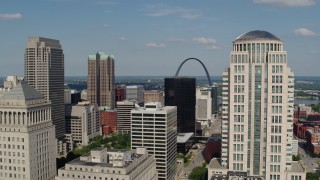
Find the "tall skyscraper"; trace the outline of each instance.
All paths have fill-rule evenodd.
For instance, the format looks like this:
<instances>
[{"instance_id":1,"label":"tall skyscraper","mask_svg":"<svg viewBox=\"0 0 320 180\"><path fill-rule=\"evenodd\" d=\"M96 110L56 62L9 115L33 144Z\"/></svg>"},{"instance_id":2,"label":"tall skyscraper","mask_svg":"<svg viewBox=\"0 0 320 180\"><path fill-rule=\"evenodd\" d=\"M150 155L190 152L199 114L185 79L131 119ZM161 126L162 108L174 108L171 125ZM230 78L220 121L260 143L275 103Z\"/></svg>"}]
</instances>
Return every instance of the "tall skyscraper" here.
<instances>
[{"instance_id":1,"label":"tall skyscraper","mask_svg":"<svg viewBox=\"0 0 320 180\"><path fill-rule=\"evenodd\" d=\"M25 82L21 82L9 91L4 92L3 96L0 97L0 175L0 179L24 179L28 180L39 179L44 179L53 180L56 173L56 148L55 131L51 119L51 109L50 105L42 94L30 86Z\"/></svg>"},{"instance_id":2,"label":"tall skyscraper","mask_svg":"<svg viewBox=\"0 0 320 180\"><path fill-rule=\"evenodd\" d=\"M45 96L47 102L51 102L52 108L52 120L55 127L56 133L56 137L59 139L64 137L65 131L65 122L64 99L64 56L63 51L60 44L58 40L51 39L40 37L29 37L25 51L24 59L25 67L25 79L32 87L36 89Z\"/></svg>"},{"instance_id":3,"label":"tall skyscraper","mask_svg":"<svg viewBox=\"0 0 320 180\"><path fill-rule=\"evenodd\" d=\"M115 84L114 61L114 57L98 51L96 55L89 55L88 60L88 77L87 84L88 88L87 93L87 98L91 103L95 103L101 106L106 106L110 109L115 109Z\"/></svg>"},{"instance_id":4,"label":"tall skyscraper","mask_svg":"<svg viewBox=\"0 0 320 180\"><path fill-rule=\"evenodd\" d=\"M246 33L238 37L233 43L233 49L230 55L230 67L223 73L222 104L222 154L221 165L227 167L230 172L244 172L248 176L260 177L271 180L282 180L296 178L299 176L303 179L304 174L303 171L293 176L298 168L296 166L303 168L298 164L292 161L292 135L294 92L294 74L287 65L287 52L284 50L283 43L279 38L268 32L259 30Z\"/></svg>"},{"instance_id":5,"label":"tall skyscraper","mask_svg":"<svg viewBox=\"0 0 320 180\"><path fill-rule=\"evenodd\" d=\"M172 106L163 107L159 101L155 103L147 103L144 108L137 108L131 111L132 129L131 134L131 138L132 150L141 147L146 147L149 154L155 155L156 163L156 168L158 172L158 180L174 180L176 174L177 142L177 135L176 130L177 126L176 122L177 118L177 108Z\"/></svg>"},{"instance_id":6,"label":"tall skyscraper","mask_svg":"<svg viewBox=\"0 0 320 180\"><path fill-rule=\"evenodd\" d=\"M179 77L176 77L172 78L165 78L165 106L177 106L177 129L178 133L182 133L191 132L195 133L195 116L196 94L196 82L195 78Z\"/></svg>"}]
</instances>

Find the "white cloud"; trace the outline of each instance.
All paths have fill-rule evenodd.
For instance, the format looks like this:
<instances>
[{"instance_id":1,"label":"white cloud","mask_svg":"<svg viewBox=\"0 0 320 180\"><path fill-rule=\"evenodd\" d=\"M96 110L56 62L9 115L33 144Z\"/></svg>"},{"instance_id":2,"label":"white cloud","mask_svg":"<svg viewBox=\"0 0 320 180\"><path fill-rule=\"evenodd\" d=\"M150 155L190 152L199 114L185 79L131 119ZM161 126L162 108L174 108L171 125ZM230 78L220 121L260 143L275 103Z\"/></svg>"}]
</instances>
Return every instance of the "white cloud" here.
<instances>
[{"instance_id":1,"label":"white cloud","mask_svg":"<svg viewBox=\"0 0 320 180\"><path fill-rule=\"evenodd\" d=\"M179 38L171 38L167 40L168 42L179 43L184 43L187 41L185 39Z\"/></svg>"},{"instance_id":2,"label":"white cloud","mask_svg":"<svg viewBox=\"0 0 320 180\"><path fill-rule=\"evenodd\" d=\"M194 38L191 40L199 44L205 44L206 45L211 44L215 44L218 42L216 40L212 38L201 37L198 37Z\"/></svg>"},{"instance_id":3,"label":"white cloud","mask_svg":"<svg viewBox=\"0 0 320 180\"><path fill-rule=\"evenodd\" d=\"M219 47L215 45L210 45L212 46L209 46L205 49L211 50L215 50L219 49Z\"/></svg>"},{"instance_id":4,"label":"white cloud","mask_svg":"<svg viewBox=\"0 0 320 180\"><path fill-rule=\"evenodd\" d=\"M296 35L300 36L311 37L309 36L314 36L318 35L314 32L306 28L297 28L299 29L295 29L294 32Z\"/></svg>"},{"instance_id":5,"label":"white cloud","mask_svg":"<svg viewBox=\"0 0 320 180\"><path fill-rule=\"evenodd\" d=\"M18 13L8 14L10 13L3 13L5 14L0 14L0 20L10 20L21 19L23 17L22 14Z\"/></svg>"},{"instance_id":6,"label":"white cloud","mask_svg":"<svg viewBox=\"0 0 320 180\"><path fill-rule=\"evenodd\" d=\"M254 3L260 3L265 4L278 5L292 7L293 7L310 6L315 5L315 0L253 0Z\"/></svg>"},{"instance_id":7,"label":"white cloud","mask_svg":"<svg viewBox=\"0 0 320 180\"><path fill-rule=\"evenodd\" d=\"M205 45L206 49L211 50L215 50L219 49L219 48L217 44L217 40L213 38L205 37L195 37L197 38L193 38L192 41L196 43L201 45Z\"/></svg>"},{"instance_id":8,"label":"white cloud","mask_svg":"<svg viewBox=\"0 0 320 180\"><path fill-rule=\"evenodd\" d=\"M127 38L123 36L119 38L121 39L119 40L126 41L127 39Z\"/></svg>"},{"instance_id":9,"label":"white cloud","mask_svg":"<svg viewBox=\"0 0 320 180\"><path fill-rule=\"evenodd\" d=\"M198 11L200 10L184 8L180 7L171 7L163 5L149 5L151 6L147 6L147 9L148 13L146 13L147 16L158 17L172 15L177 15L181 18L189 20L193 20L195 19L202 18L203 16L203 14Z\"/></svg>"},{"instance_id":10,"label":"white cloud","mask_svg":"<svg viewBox=\"0 0 320 180\"><path fill-rule=\"evenodd\" d=\"M181 18L188 19L188 20L192 20L197 19L202 17L202 14L200 13L193 13L187 12L189 13L185 13L181 14Z\"/></svg>"},{"instance_id":11,"label":"white cloud","mask_svg":"<svg viewBox=\"0 0 320 180\"><path fill-rule=\"evenodd\" d=\"M161 48L165 47L165 45L161 43L157 44L158 43L148 43L147 42L146 47L151 48Z\"/></svg>"}]
</instances>

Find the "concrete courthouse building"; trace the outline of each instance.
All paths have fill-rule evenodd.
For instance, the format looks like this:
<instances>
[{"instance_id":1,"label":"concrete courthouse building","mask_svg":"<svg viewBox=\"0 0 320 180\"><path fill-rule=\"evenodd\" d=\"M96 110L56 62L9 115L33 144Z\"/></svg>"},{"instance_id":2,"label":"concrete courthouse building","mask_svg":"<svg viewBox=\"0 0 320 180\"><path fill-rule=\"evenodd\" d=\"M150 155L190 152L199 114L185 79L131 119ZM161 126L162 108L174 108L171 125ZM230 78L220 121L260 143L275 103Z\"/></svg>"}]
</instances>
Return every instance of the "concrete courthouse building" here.
<instances>
[{"instance_id":1,"label":"concrete courthouse building","mask_svg":"<svg viewBox=\"0 0 320 180\"><path fill-rule=\"evenodd\" d=\"M26 82L22 82L9 91L6 91L0 98L0 179L24 179L28 180L41 179L54 179L56 172L56 149L55 130L51 118L51 106L42 94L30 86Z\"/></svg>"}]
</instances>

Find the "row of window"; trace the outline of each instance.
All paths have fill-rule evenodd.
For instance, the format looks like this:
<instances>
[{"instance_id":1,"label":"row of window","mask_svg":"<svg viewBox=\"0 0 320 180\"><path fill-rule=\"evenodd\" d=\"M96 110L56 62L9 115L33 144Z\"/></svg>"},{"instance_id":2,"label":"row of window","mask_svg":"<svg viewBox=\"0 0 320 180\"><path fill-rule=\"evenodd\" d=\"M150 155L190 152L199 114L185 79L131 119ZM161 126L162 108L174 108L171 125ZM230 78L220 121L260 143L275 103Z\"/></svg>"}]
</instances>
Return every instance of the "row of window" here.
<instances>
[{"instance_id":1,"label":"row of window","mask_svg":"<svg viewBox=\"0 0 320 180\"><path fill-rule=\"evenodd\" d=\"M270 148L271 152L274 153L281 153L281 145L271 145Z\"/></svg>"},{"instance_id":2,"label":"row of window","mask_svg":"<svg viewBox=\"0 0 320 180\"><path fill-rule=\"evenodd\" d=\"M242 134L234 134L233 139L234 142L244 142L244 135Z\"/></svg>"},{"instance_id":3,"label":"row of window","mask_svg":"<svg viewBox=\"0 0 320 180\"><path fill-rule=\"evenodd\" d=\"M283 83L283 80L282 75L273 75L272 78L272 83Z\"/></svg>"},{"instance_id":4,"label":"row of window","mask_svg":"<svg viewBox=\"0 0 320 180\"><path fill-rule=\"evenodd\" d=\"M276 162L280 163L281 161L281 155L270 155L270 162Z\"/></svg>"},{"instance_id":5,"label":"row of window","mask_svg":"<svg viewBox=\"0 0 320 180\"><path fill-rule=\"evenodd\" d=\"M244 112L244 105L234 105L234 112Z\"/></svg>"},{"instance_id":6,"label":"row of window","mask_svg":"<svg viewBox=\"0 0 320 180\"><path fill-rule=\"evenodd\" d=\"M11 142L9 141L14 142L15 142L15 140L18 142L20 142L21 139L21 142L24 142L24 138L15 137L17 138L13 137L2 137L2 141L6 141ZM0 135L0 139L1 141L1 137Z\"/></svg>"},{"instance_id":7,"label":"row of window","mask_svg":"<svg viewBox=\"0 0 320 180\"><path fill-rule=\"evenodd\" d=\"M234 102L244 102L244 95L234 95Z\"/></svg>"},{"instance_id":8,"label":"row of window","mask_svg":"<svg viewBox=\"0 0 320 180\"><path fill-rule=\"evenodd\" d=\"M279 136L271 135L271 143L281 143L281 136Z\"/></svg>"},{"instance_id":9,"label":"row of window","mask_svg":"<svg viewBox=\"0 0 320 180\"><path fill-rule=\"evenodd\" d=\"M234 132L244 132L244 125L239 125L235 124L234 127Z\"/></svg>"},{"instance_id":10,"label":"row of window","mask_svg":"<svg viewBox=\"0 0 320 180\"><path fill-rule=\"evenodd\" d=\"M245 76L243 75L234 75L234 83L244 83L245 81Z\"/></svg>"},{"instance_id":11,"label":"row of window","mask_svg":"<svg viewBox=\"0 0 320 180\"><path fill-rule=\"evenodd\" d=\"M271 133L282 133L282 127L280 126L273 126L272 124L271 129Z\"/></svg>"},{"instance_id":12,"label":"row of window","mask_svg":"<svg viewBox=\"0 0 320 180\"><path fill-rule=\"evenodd\" d=\"M236 161L243 161L243 154L233 154L233 160Z\"/></svg>"},{"instance_id":13,"label":"row of window","mask_svg":"<svg viewBox=\"0 0 320 180\"><path fill-rule=\"evenodd\" d=\"M272 73L283 73L283 66L281 65L272 65Z\"/></svg>"},{"instance_id":14,"label":"row of window","mask_svg":"<svg viewBox=\"0 0 320 180\"><path fill-rule=\"evenodd\" d=\"M234 122L244 122L244 115L234 115Z\"/></svg>"},{"instance_id":15,"label":"row of window","mask_svg":"<svg viewBox=\"0 0 320 180\"><path fill-rule=\"evenodd\" d=\"M234 73L244 73L245 71L245 66L243 65L234 65Z\"/></svg>"}]
</instances>

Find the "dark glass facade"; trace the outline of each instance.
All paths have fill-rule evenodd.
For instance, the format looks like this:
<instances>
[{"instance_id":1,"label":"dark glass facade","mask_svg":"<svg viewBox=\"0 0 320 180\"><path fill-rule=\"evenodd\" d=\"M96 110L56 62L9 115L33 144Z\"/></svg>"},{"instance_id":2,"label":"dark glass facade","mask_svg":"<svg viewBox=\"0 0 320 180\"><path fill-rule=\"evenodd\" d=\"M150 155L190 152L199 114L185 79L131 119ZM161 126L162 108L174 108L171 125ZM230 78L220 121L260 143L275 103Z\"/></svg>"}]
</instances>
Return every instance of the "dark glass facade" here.
<instances>
[{"instance_id":1,"label":"dark glass facade","mask_svg":"<svg viewBox=\"0 0 320 180\"><path fill-rule=\"evenodd\" d=\"M195 114L196 96L195 98L196 90L196 79L194 78L178 77L175 77L171 78L165 78L165 106L177 106L177 131L178 133L195 132Z\"/></svg>"}]
</instances>

